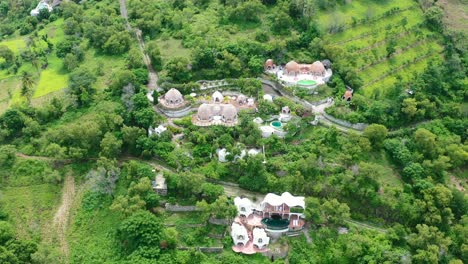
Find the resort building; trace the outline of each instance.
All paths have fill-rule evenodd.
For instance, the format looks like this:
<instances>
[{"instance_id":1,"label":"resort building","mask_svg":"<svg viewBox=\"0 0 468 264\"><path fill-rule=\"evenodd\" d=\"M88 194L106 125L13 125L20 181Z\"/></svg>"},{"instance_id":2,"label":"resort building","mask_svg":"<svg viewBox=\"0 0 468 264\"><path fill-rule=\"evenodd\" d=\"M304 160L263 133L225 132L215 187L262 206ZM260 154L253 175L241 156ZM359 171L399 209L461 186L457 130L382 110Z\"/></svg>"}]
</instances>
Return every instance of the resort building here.
<instances>
[{"instance_id":1,"label":"resort building","mask_svg":"<svg viewBox=\"0 0 468 264\"><path fill-rule=\"evenodd\" d=\"M256 106L254 98L249 98L244 95L237 92L232 92L225 96L220 91L215 91L210 98L206 98L201 102L203 102L199 107L196 114L192 118L192 124L199 126L209 126L214 125L233 126L238 124L238 111L242 109L254 111Z\"/></svg>"},{"instance_id":2,"label":"resort building","mask_svg":"<svg viewBox=\"0 0 468 264\"><path fill-rule=\"evenodd\" d=\"M239 245L246 246L249 241L249 236L246 228L242 225L238 223L234 222L233 222L231 226L231 236L235 245Z\"/></svg>"},{"instance_id":3,"label":"resort building","mask_svg":"<svg viewBox=\"0 0 468 264\"><path fill-rule=\"evenodd\" d=\"M38 16L41 10L46 9L44 10L48 10L48 12L52 12L53 10L52 6L48 4L49 3L45 0L43 0L39 2L35 9L31 10L30 13L31 16Z\"/></svg>"},{"instance_id":4,"label":"resort building","mask_svg":"<svg viewBox=\"0 0 468 264\"><path fill-rule=\"evenodd\" d=\"M283 66L276 66L273 61L270 59L264 63L264 68L267 73L276 75L280 82L287 86L297 86L312 89L327 82L330 78L332 76L331 63L329 60L320 61L316 61L311 64L301 64L294 61L290 61Z\"/></svg>"},{"instance_id":5,"label":"resort building","mask_svg":"<svg viewBox=\"0 0 468 264\"><path fill-rule=\"evenodd\" d=\"M220 123L233 124L237 122L237 109L233 105L229 104L203 104L198 108L197 117L198 121L207 122L217 121Z\"/></svg>"},{"instance_id":6,"label":"resort building","mask_svg":"<svg viewBox=\"0 0 468 264\"><path fill-rule=\"evenodd\" d=\"M284 192L281 196L271 193L267 194L260 205L260 209L263 218L262 222L264 222L268 231L276 232L281 230L290 231L302 229L304 222L303 217L304 219L305 202L304 197L297 197L293 196L288 192Z\"/></svg>"},{"instance_id":7,"label":"resort building","mask_svg":"<svg viewBox=\"0 0 468 264\"><path fill-rule=\"evenodd\" d=\"M292 117L291 116L291 111L288 106L284 106L284 108L283 106L279 117L279 121L284 122L288 122L290 121Z\"/></svg>"},{"instance_id":8,"label":"resort building","mask_svg":"<svg viewBox=\"0 0 468 264\"><path fill-rule=\"evenodd\" d=\"M253 149L253 148L248 150L242 149L239 155L235 155L233 159L233 161L237 161L239 159L243 159L246 155L251 156L259 155L257 154L261 153L261 151L257 149ZM216 152L218 156L218 161L223 163L228 161L227 156L231 154L230 152L229 152L224 148L220 149L217 149Z\"/></svg>"},{"instance_id":9,"label":"resort building","mask_svg":"<svg viewBox=\"0 0 468 264\"><path fill-rule=\"evenodd\" d=\"M167 128L165 126L161 125L160 124L157 128L152 128L151 126L148 130L149 137L150 136L155 135L160 136L163 132L167 131Z\"/></svg>"},{"instance_id":10,"label":"resort building","mask_svg":"<svg viewBox=\"0 0 468 264\"><path fill-rule=\"evenodd\" d=\"M253 229L253 244L256 248L261 249L263 249L267 247L270 241L270 239L263 228L258 228L258 227Z\"/></svg>"},{"instance_id":11,"label":"resort building","mask_svg":"<svg viewBox=\"0 0 468 264\"><path fill-rule=\"evenodd\" d=\"M212 103L222 103L224 99L223 95L218 91L215 91L212 96Z\"/></svg>"},{"instance_id":12,"label":"resort building","mask_svg":"<svg viewBox=\"0 0 468 264\"><path fill-rule=\"evenodd\" d=\"M178 108L179 108L185 104L184 98L182 94L176 89L174 88L169 89L164 95L158 99L159 103L160 103L165 107L173 109Z\"/></svg>"},{"instance_id":13,"label":"resort building","mask_svg":"<svg viewBox=\"0 0 468 264\"><path fill-rule=\"evenodd\" d=\"M286 192L281 195L270 193L266 195L260 204L254 204L249 199L241 197L235 197L234 202L238 212L238 216L234 220L232 231L233 241L242 231L237 231L240 229L239 225L243 226L249 235L249 242L245 244L240 244L235 241L233 248L234 252L241 252L245 254L253 254L257 252L263 252L268 251L267 247L271 238L277 238L283 234L293 235L297 235L299 231L303 229L305 222L304 218L305 202L304 197L296 197Z\"/></svg>"},{"instance_id":14,"label":"resort building","mask_svg":"<svg viewBox=\"0 0 468 264\"><path fill-rule=\"evenodd\" d=\"M251 201L247 198L236 197L234 200L234 203L237 208L238 212L239 215L242 216L247 217L253 213L254 209Z\"/></svg>"}]
</instances>

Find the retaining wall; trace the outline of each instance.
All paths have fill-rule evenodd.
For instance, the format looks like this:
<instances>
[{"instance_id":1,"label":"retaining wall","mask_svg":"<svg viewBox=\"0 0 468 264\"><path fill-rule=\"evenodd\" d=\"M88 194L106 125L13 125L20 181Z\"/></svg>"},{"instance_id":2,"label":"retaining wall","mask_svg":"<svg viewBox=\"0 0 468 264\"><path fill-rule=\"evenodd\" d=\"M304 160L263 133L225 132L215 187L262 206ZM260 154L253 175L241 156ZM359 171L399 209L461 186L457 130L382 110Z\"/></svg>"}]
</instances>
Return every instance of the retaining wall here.
<instances>
[{"instance_id":1,"label":"retaining wall","mask_svg":"<svg viewBox=\"0 0 468 264\"><path fill-rule=\"evenodd\" d=\"M369 125L364 123L359 123L353 124L347 121L341 120L342 119L338 119L324 112L322 115L325 119L329 120L329 121L345 127L350 128L357 130L362 131Z\"/></svg>"},{"instance_id":2,"label":"retaining wall","mask_svg":"<svg viewBox=\"0 0 468 264\"><path fill-rule=\"evenodd\" d=\"M186 206L172 205L168 203L166 203L165 206L166 211L173 212L189 212L200 211L200 209L195 206Z\"/></svg>"}]
</instances>

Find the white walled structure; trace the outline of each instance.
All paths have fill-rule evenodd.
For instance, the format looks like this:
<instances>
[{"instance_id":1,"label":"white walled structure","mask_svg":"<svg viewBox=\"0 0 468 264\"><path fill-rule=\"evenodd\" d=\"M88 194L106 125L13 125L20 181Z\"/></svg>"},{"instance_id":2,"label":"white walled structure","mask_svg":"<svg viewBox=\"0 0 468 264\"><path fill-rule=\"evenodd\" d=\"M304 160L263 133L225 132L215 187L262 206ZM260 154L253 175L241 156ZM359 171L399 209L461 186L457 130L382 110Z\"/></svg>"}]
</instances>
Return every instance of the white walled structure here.
<instances>
[{"instance_id":1,"label":"white walled structure","mask_svg":"<svg viewBox=\"0 0 468 264\"><path fill-rule=\"evenodd\" d=\"M240 244L245 246L249 240L249 238L247 230L244 226L238 223L234 222L233 221L231 228L231 236L235 245L239 245Z\"/></svg>"},{"instance_id":2,"label":"white walled structure","mask_svg":"<svg viewBox=\"0 0 468 264\"><path fill-rule=\"evenodd\" d=\"M158 136L160 136L163 132L167 131L167 128L164 126L163 125L160 125L156 128L152 128L151 126L148 130L149 136L151 136L155 134Z\"/></svg>"},{"instance_id":3,"label":"white walled structure","mask_svg":"<svg viewBox=\"0 0 468 264\"><path fill-rule=\"evenodd\" d=\"M268 246L270 239L263 228L254 228L253 231L253 245L257 247L258 249L262 249Z\"/></svg>"},{"instance_id":4,"label":"white walled structure","mask_svg":"<svg viewBox=\"0 0 468 264\"><path fill-rule=\"evenodd\" d=\"M31 10L30 15L33 16L38 16L40 12L40 10L44 9L48 10L49 13L53 11L52 5L51 7L47 2L48 1L43 0L41 1L40 1L35 9Z\"/></svg>"},{"instance_id":5,"label":"white walled structure","mask_svg":"<svg viewBox=\"0 0 468 264\"><path fill-rule=\"evenodd\" d=\"M238 215L243 215L247 217L251 214L252 214L254 209L251 201L247 198L236 197L234 200L234 203L237 208L238 212Z\"/></svg>"}]
</instances>

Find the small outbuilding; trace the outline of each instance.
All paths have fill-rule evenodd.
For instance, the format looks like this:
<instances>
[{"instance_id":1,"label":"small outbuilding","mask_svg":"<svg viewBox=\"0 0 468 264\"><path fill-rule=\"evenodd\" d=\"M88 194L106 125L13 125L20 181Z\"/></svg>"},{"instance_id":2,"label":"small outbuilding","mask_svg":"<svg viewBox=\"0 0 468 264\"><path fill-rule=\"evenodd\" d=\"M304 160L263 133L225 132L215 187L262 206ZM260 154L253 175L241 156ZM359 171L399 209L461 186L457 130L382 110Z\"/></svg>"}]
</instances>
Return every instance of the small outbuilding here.
<instances>
[{"instance_id":1,"label":"small outbuilding","mask_svg":"<svg viewBox=\"0 0 468 264\"><path fill-rule=\"evenodd\" d=\"M167 185L164 177L162 173L158 173L160 174L156 175L155 179L156 180L152 181L152 187L154 191L158 194L162 196L166 196L167 194Z\"/></svg>"},{"instance_id":2,"label":"small outbuilding","mask_svg":"<svg viewBox=\"0 0 468 264\"><path fill-rule=\"evenodd\" d=\"M346 90L343 96L342 95L342 99L349 102L349 100L350 102L353 96L353 90L348 90L350 89Z\"/></svg>"},{"instance_id":3,"label":"small outbuilding","mask_svg":"<svg viewBox=\"0 0 468 264\"><path fill-rule=\"evenodd\" d=\"M215 103L222 103L224 99L223 94L222 96L221 92L217 91L215 91L212 96L212 102Z\"/></svg>"}]
</instances>

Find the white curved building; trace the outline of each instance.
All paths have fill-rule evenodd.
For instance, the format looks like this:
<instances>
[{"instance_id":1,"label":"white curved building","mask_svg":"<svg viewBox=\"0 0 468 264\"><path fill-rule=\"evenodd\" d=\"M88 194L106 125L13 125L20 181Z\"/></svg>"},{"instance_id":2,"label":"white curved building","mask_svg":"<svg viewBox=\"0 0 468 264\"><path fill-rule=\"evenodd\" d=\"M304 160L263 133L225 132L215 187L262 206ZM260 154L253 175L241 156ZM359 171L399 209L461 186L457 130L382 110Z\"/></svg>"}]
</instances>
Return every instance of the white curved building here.
<instances>
[{"instance_id":1,"label":"white curved building","mask_svg":"<svg viewBox=\"0 0 468 264\"><path fill-rule=\"evenodd\" d=\"M215 91L212 96L212 98L211 98L213 103L222 103L224 99L223 95L219 91Z\"/></svg>"},{"instance_id":2,"label":"white curved building","mask_svg":"<svg viewBox=\"0 0 468 264\"><path fill-rule=\"evenodd\" d=\"M241 245L245 246L249 241L249 238L247 230L244 226L238 223L234 222L233 222L231 226L231 236L235 245Z\"/></svg>"},{"instance_id":3,"label":"white curved building","mask_svg":"<svg viewBox=\"0 0 468 264\"><path fill-rule=\"evenodd\" d=\"M265 231L265 229L261 228L254 228L253 231L253 245L257 247L258 249L262 249L267 247L270 241L270 239Z\"/></svg>"},{"instance_id":4,"label":"white curved building","mask_svg":"<svg viewBox=\"0 0 468 264\"><path fill-rule=\"evenodd\" d=\"M252 214L254 209L251 201L247 198L236 197L234 200L234 203L237 208L238 212L238 215L242 215L247 217L251 214Z\"/></svg>"}]
</instances>

